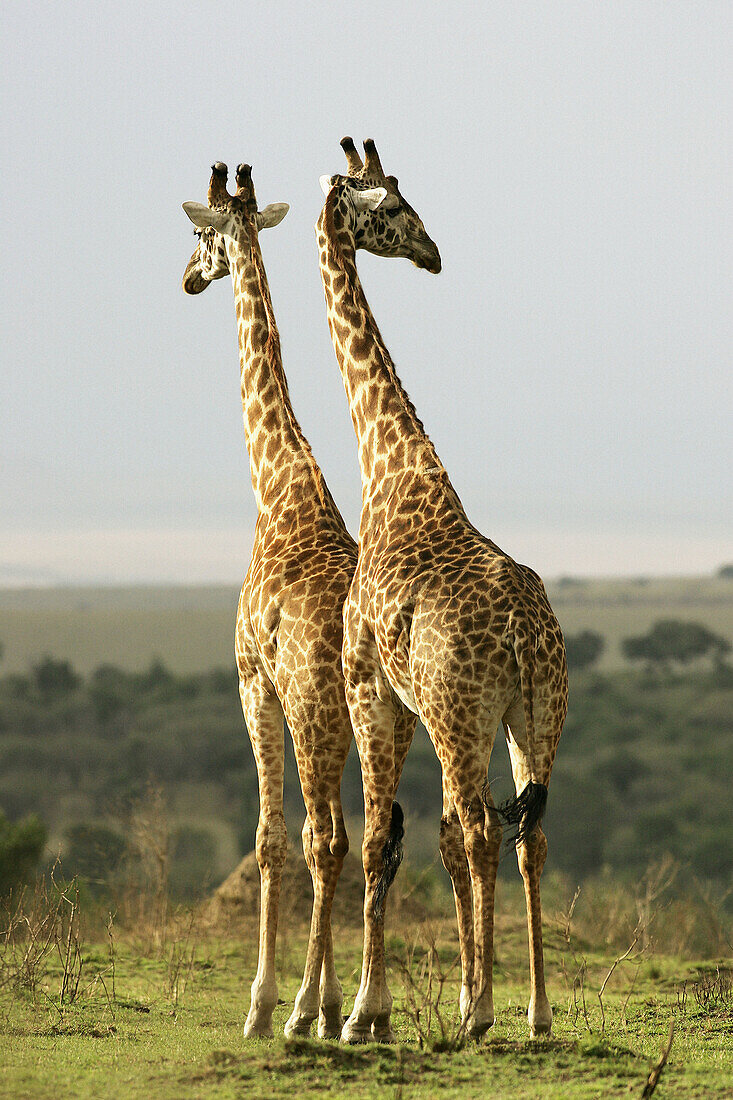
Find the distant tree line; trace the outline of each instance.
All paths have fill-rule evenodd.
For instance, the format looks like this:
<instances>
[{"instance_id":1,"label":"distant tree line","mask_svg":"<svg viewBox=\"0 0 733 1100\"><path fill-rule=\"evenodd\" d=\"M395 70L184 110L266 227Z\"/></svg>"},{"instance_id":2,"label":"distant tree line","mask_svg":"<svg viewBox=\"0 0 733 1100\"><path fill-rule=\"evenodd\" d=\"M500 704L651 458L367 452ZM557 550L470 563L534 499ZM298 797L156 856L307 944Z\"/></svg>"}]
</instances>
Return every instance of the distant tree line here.
<instances>
[{"instance_id":1,"label":"distant tree line","mask_svg":"<svg viewBox=\"0 0 733 1100\"><path fill-rule=\"evenodd\" d=\"M173 891L184 897L211 876L223 828L243 853L252 849L258 814L256 772L241 713L234 668L179 677L157 659L142 671L130 672L106 663L84 678L66 661L46 656L23 674L0 676L0 894L31 877L43 856L48 830L64 841L65 872L81 874L93 887L118 866L125 850L125 810L152 782L193 807L190 820L179 820L171 832L170 874ZM573 691L571 705L552 780L548 812L551 864L578 878L606 866L626 874L645 867L651 851L670 852L715 879L733 859L733 814L726 779L733 767L733 675L727 662L731 643L698 624L662 619L641 636L624 639L623 651L630 663L626 671L602 675L593 670L604 651L604 636L589 630L565 637ZM431 847L440 813L440 771L426 732L419 729L408 758L399 794L414 828L424 821ZM286 735L285 802L292 844L296 844L303 807L290 741ZM358 818L363 810L358 758L351 752L341 788L347 814ZM497 802L511 792L500 788L510 773L499 737L489 778Z\"/></svg>"}]
</instances>

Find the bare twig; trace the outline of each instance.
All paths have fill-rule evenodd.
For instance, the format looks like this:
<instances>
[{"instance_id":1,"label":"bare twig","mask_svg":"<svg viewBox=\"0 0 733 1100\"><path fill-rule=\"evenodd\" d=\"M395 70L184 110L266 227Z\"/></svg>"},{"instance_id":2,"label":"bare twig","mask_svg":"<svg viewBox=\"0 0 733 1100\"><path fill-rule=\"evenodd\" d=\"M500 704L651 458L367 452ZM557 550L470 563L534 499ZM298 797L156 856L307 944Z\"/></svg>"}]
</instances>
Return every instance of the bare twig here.
<instances>
[{"instance_id":1,"label":"bare twig","mask_svg":"<svg viewBox=\"0 0 733 1100\"><path fill-rule=\"evenodd\" d=\"M650 1072L648 1078L641 1096L641 1100L647 1100L654 1092L671 1051L675 1031L674 1018L670 1023L668 1042L659 1059Z\"/></svg>"},{"instance_id":2,"label":"bare twig","mask_svg":"<svg viewBox=\"0 0 733 1100\"><path fill-rule=\"evenodd\" d=\"M404 959L396 958L395 962L399 966L405 992L405 1006L403 1010L415 1027L419 1046L424 1049L441 1050L458 1050L464 1045L472 1006L457 1025L448 1020L444 1014L443 998L446 984L459 963L458 955L446 970L442 966L433 930L427 927L428 948L416 969L414 943L406 947ZM437 1023L438 1036L433 1035Z\"/></svg>"},{"instance_id":3,"label":"bare twig","mask_svg":"<svg viewBox=\"0 0 733 1100\"><path fill-rule=\"evenodd\" d=\"M79 925L79 891L76 876L68 883L58 884L55 875L57 869L55 865L51 872L51 881L57 894L55 944L56 949L62 968L62 975L59 993L59 1005L72 1004L77 999L84 963L81 947L81 937Z\"/></svg>"},{"instance_id":4,"label":"bare twig","mask_svg":"<svg viewBox=\"0 0 733 1100\"><path fill-rule=\"evenodd\" d=\"M116 951L113 928L114 926L114 914L110 911L106 923L106 928L108 940L108 950L110 962L110 966L112 990L112 999L116 1002Z\"/></svg>"},{"instance_id":5,"label":"bare twig","mask_svg":"<svg viewBox=\"0 0 733 1100\"><path fill-rule=\"evenodd\" d=\"M585 980L587 973L587 961L585 957L580 958L576 952L572 940L572 921L576 906L582 890L578 885L567 911L558 915L562 934L575 966L575 972L571 984L566 968L564 955L562 961L562 966L567 986L571 989L571 999L568 1004L568 1017L574 1011L573 1023L576 1023L581 1010L578 999L580 993L580 1003L586 1028L590 1034L594 1033L590 1023L585 996Z\"/></svg>"},{"instance_id":6,"label":"bare twig","mask_svg":"<svg viewBox=\"0 0 733 1100\"><path fill-rule=\"evenodd\" d=\"M167 978L167 989L172 1005L172 1011L175 1016L180 999L183 995L191 976L195 960L196 946L192 941L196 925L196 912L193 908L189 913L185 928L184 934L181 938L175 937L171 946L168 959Z\"/></svg>"},{"instance_id":7,"label":"bare twig","mask_svg":"<svg viewBox=\"0 0 733 1100\"><path fill-rule=\"evenodd\" d=\"M617 957L607 973L605 978L598 993L598 997L601 1013L601 1037L605 1032L605 1012L604 1008L603 997L607 984L617 967L629 957L636 946L638 942L638 935L635 935L632 943L622 955Z\"/></svg>"},{"instance_id":8,"label":"bare twig","mask_svg":"<svg viewBox=\"0 0 733 1100\"><path fill-rule=\"evenodd\" d=\"M642 960L638 960L635 972L622 1006L621 1015L622 1020L625 1028L627 1025L627 1019L626 1015L629 1001L634 990L638 979L642 964Z\"/></svg>"}]
</instances>

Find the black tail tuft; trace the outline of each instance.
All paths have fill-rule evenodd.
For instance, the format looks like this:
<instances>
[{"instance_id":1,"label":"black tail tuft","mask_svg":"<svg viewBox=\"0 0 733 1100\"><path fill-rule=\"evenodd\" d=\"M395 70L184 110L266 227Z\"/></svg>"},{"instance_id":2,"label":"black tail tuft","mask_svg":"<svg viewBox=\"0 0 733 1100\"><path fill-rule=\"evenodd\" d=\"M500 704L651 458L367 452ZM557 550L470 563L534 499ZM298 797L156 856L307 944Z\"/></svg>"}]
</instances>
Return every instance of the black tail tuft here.
<instances>
[{"instance_id":1,"label":"black tail tuft","mask_svg":"<svg viewBox=\"0 0 733 1100\"><path fill-rule=\"evenodd\" d=\"M545 811L549 789L544 785L530 781L520 794L502 803L499 808L499 813L505 823L517 830L508 840L509 846L518 846L526 841L540 823Z\"/></svg>"},{"instance_id":2,"label":"black tail tuft","mask_svg":"<svg viewBox=\"0 0 733 1100\"><path fill-rule=\"evenodd\" d=\"M392 808L390 831L383 848L382 855L383 868L374 893L373 909L375 918L379 920L382 916L387 893L396 875L403 856L402 839L404 835L404 817L403 812L398 802L393 801Z\"/></svg>"}]
</instances>

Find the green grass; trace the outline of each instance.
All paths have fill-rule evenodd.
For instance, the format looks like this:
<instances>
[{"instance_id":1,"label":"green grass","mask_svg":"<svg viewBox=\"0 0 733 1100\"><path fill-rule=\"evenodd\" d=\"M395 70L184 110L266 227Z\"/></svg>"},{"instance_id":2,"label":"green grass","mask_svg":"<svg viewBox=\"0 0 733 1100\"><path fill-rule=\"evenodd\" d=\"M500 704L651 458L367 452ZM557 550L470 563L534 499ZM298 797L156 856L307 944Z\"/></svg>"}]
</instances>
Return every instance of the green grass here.
<instances>
[{"instance_id":1,"label":"green grass","mask_svg":"<svg viewBox=\"0 0 733 1100\"><path fill-rule=\"evenodd\" d=\"M84 674L104 662L130 669L145 669L154 657L160 657L175 673L186 674L219 665L233 665L233 634L238 591L237 586L167 587L142 587L130 588L0 589L0 640L4 645L4 672L20 672L47 653L70 661ZM644 633L657 619L676 618L701 622L714 632L729 636L733 609L733 581L712 577L654 579L588 579L547 582L551 601L566 634L592 630L605 636L607 645L598 666L603 672L620 668L623 663L619 646L623 637Z\"/></svg>"},{"instance_id":2,"label":"green grass","mask_svg":"<svg viewBox=\"0 0 733 1100\"><path fill-rule=\"evenodd\" d=\"M61 975L58 965L49 969L37 998L5 987L0 992L0 1097L56 1098L60 1096L178 1100L200 1097L283 1097L445 1098L500 1097L584 1098L641 1094L649 1069L665 1044L671 1019L677 1025L673 1048L656 1093L657 1098L733 1096L733 1040L730 999L701 1008L693 994L699 972L692 962L660 956L619 964L604 991L605 1029L602 1033L598 991L615 958L581 943L568 946L557 924L547 923L548 990L556 1013L552 1039L529 1041L526 1023L526 944L522 919L500 921L495 989L497 1022L483 1043L450 1052L419 1046L397 963L410 955L401 935L390 936L396 1046L348 1047L318 1040L287 1042L280 1036L298 986L304 949L304 933L290 931L279 953L280 1004L275 1013L276 1040L243 1041L242 1026L255 965L256 939L253 929L238 941L198 938L193 955L183 944L184 965L177 1003L171 998L171 946L160 959L143 954L130 942L117 943L113 994L107 946L87 946L81 996L74 1005L60 1008L54 1003ZM341 929L336 937L338 969L350 1003L358 981L360 942L358 931ZM412 944L413 991L425 990L417 964L430 935L425 927L414 929ZM457 947L452 921L437 924L439 955L448 967ZM583 980L587 1016L573 1004L572 983L581 956L588 964ZM450 1029L455 1027L456 979L451 970L441 1003ZM106 991L93 976L105 974Z\"/></svg>"}]
</instances>

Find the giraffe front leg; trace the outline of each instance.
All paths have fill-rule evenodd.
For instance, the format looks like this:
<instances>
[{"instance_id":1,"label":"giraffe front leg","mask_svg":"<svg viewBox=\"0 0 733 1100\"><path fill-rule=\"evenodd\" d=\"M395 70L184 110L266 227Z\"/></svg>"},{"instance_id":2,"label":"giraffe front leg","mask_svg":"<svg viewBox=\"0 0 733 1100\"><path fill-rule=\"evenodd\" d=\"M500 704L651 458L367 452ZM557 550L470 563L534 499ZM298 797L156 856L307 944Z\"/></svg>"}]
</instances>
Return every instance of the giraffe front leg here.
<instances>
[{"instance_id":1,"label":"giraffe front leg","mask_svg":"<svg viewBox=\"0 0 733 1100\"><path fill-rule=\"evenodd\" d=\"M324 949L319 992L319 1011L318 1036L323 1039L336 1039L340 1037L344 1020L342 1014L343 990L335 969L333 939L329 909L329 917L324 939ZM334 882L334 890L343 865L343 861L349 849L349 843L344 823L340 797L340 783L331 809L333 830L330 849L337 861L337 870ZM349 721L349 745L351 740L351 727Z\"/></svg>"},{"instance_id":2,"label":"giraffe front leg","mask_svg":"<svg viewBox=\"0 0 733 1100\"><path fill-rule=\"evenodd\" d=\"M285 1036L308 1035L314 1018L319 1017L319 1037L332 1038L339 1036L343 1022L341 1012L343 994L335 972L331 931L331 912L335 892L349 845L343 818L340 789L343 770L351 742L352 732L340 665L331 664L339 655L338 650L328 647L327 676L308 685L303 680L297 688L292 680L282 686L284 706L292 736L301 787L307 815L303 831L303 850L313 883L313 906L303 979L290 1017L285 1026ZM307 667L313 670L324 667L320 647L315 647L308 654Z\"/></svg>"},{"instance_id":3,"label":"giraffe front leg","mask_svg":"<svg viewBox=\"0 0 733 1100\"><path fill-rule=\"evenodd\" d=\"M285 1026L286 1037L309 1035L314 1018L319 1017L318 1033L321 1038L334 1038L340 1035L342 1024L341 1008L343 993L335 971L330 920L333 898L348 846L348 841L341 813L339 798L338 811L332 814L328 805L315 812L310 812L303 831L304 852L313 880L314 898L309 939L302 984L295 1001L293 1012Z\"/></svg>"},{"instance_id":4,"label":"giraffe front leg","mask_svg":"<svg viewBox=\"0 0 733 1100\"><path fill-rule=\"evenodd\" d=\"M367 1042L372 1039L387 1042L394 1039L390 1023L391 999L386 980L384 945L384 912L387 893L401 858L401 810L394 806L395 780L395 721L397 713L379 673L348 688L347 694L362 771L365 806L365 825L362 855L365 880L363 959L361 981L352 1012L342 1028L342 1039L349 1043Z\"/></svg>"},{"instance_id":5,"label":"giraffe front leg","mask_svg":"<svg viewBox=\"0 0 733 1100\"><path fill-rule=\"evenodd\" d=\"M332 932L329 925L324 952L320 985L320 998L318 1032L319 1039L336 1039L340 1038L344 1021L342 1013L343 995L343 990L335 969Z\"/></svg>"},{"instance_id":6,"label":"giraffe front leg","mask_svg":"<svg viewBox=\"0 0 733 1100\"><path fill-rule=\"evenodd\" d=\"M323 932L317 919L321 906L321 890L314 859L313 842L315 827L314 820L308 812L302 833L303 852L312 880L314 896L308 947L302 983L295 999L293 1010L284 1027L285 1038L306 1037L310 1035L311 1024L318 1014L318 985L321 957Z\"/></svg>"},{"instance_id":7,"label":"giraffe front leg","mask_svg":"<svg viewBox=\"0 0 733 1100\"><path fill-rule=\"evenodd\" d=\"M258 967L251 989L251 1002L244 1028L245 1037L273 1037L272 1014L279 998L275 973L275 951L281 877L287 851L287 835L283 812L284 733L282 708L270 685L260 672L251 676L240 680L240 692L245 719L255 758L258 776L260 811L256 840L256 855L260 871L261 892Z\"/></svg>"}]
</instances>

